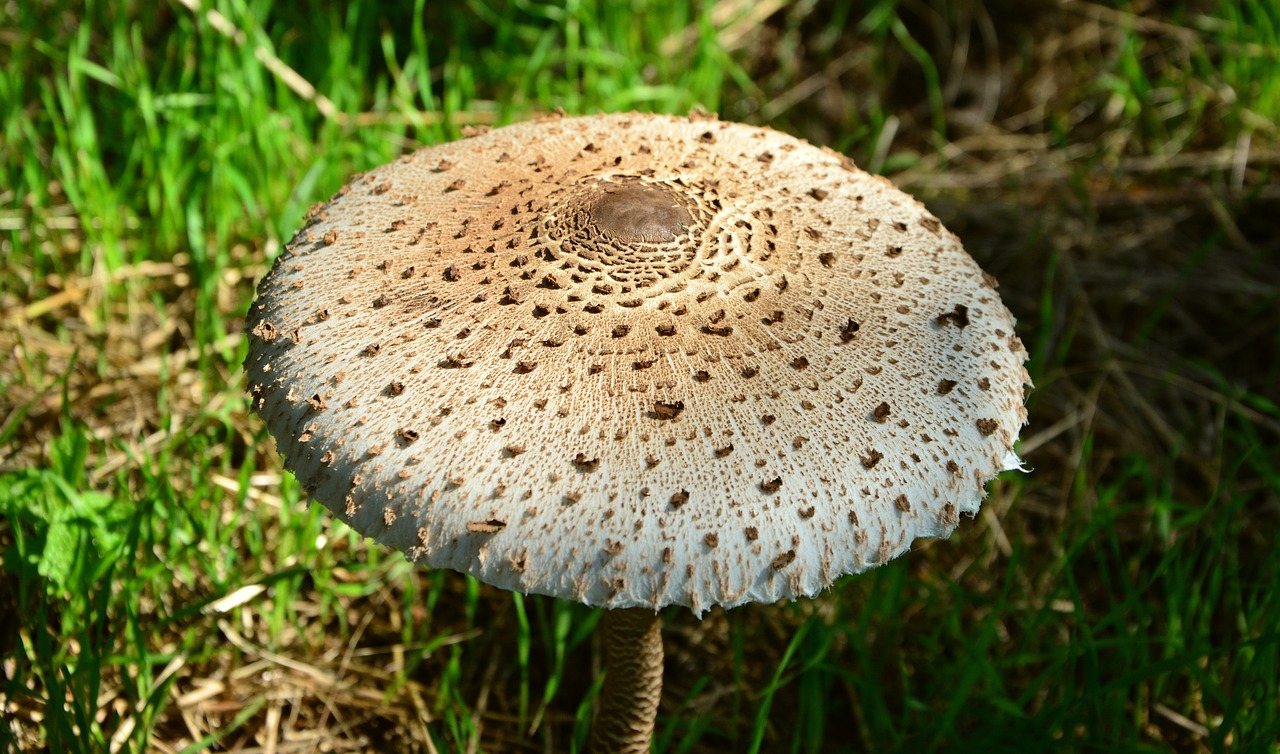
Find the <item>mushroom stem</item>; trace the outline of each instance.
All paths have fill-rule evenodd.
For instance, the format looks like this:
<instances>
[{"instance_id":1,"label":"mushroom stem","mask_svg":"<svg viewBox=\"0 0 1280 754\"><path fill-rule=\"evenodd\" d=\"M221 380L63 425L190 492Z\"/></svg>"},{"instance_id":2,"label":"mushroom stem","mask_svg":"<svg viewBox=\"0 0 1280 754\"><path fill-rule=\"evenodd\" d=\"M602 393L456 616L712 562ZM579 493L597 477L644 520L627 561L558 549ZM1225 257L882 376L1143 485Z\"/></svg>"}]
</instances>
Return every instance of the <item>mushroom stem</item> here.
<instances>
[{"instance_id":1,"label":"mushroom stem","mask_svg":"<svg viewBox=\"0 0 1280 754\"><path fill-rule=\"evenodd\" d=\"M606 661L606 675L602 690L599 713L593 728L589 749L594 754L648 754L661 693L664 655L659 614L644 608L606 610L603 620Z\"/></svg>"}]
</instances>

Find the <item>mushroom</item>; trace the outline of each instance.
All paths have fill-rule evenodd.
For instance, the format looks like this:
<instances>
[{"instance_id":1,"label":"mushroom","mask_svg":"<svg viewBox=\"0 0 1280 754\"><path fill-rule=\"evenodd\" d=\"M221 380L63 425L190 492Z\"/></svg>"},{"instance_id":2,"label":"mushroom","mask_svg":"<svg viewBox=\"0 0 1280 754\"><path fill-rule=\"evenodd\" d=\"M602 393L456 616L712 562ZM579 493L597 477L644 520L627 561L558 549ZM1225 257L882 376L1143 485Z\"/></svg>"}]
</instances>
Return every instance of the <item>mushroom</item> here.
<instances>
[{"instance_id":1,"label":"mushroom","mask_svg":"<svg viewBox=\"0 0 1280 754\"><path fill-rule=\"evenodd\" d=\"M593 741L595 751L647 751L661 686L662 647L658 611L669 605L705 610L814 595L839 578L900 556L917 537L947 537L963 515L977 513L987 479L1020 465L1013 448L1024 419L1025 352L994 284L923 205L840 155L771 130L695 116L619 114L531 121L416 152L356 178L314 210L261 282L246 323L250 346L245 365L252 402L305 491L356 530L431 568L454 568L500 588L569 599L608 609L604 622L608 671Z\"/></svg>"}]
</instances>

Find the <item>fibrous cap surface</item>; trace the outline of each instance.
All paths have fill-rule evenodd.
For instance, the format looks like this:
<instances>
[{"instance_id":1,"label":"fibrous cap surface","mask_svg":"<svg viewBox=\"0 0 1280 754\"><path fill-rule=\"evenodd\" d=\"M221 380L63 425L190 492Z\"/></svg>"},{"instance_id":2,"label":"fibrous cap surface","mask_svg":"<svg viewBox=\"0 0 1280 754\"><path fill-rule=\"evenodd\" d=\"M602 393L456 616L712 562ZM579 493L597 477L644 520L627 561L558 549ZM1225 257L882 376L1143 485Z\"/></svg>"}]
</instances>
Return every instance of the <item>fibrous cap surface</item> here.
<instances>
[{"instance_id":1,"label":"fibrous cap surface","mask_svg":"<svg viewBox=\"0 0 1280 754\"><path fill-rule=\"evenodd\" d=\"M429 566L455 568L497 586L612 607L686 605L694 610L811 595L839 576L887 562L920 537L948 536L963 514L977 512L986 480L1018 463L1012 449L1023 422L1024 350L991 280L922 204L838 155L774 131L710 119L629 114L534 121L422 150L356 178L314 211L263 280L247 322L251 348L245 364L253 403L306 491L353 527Z\"/></svg>"}]
</instances>

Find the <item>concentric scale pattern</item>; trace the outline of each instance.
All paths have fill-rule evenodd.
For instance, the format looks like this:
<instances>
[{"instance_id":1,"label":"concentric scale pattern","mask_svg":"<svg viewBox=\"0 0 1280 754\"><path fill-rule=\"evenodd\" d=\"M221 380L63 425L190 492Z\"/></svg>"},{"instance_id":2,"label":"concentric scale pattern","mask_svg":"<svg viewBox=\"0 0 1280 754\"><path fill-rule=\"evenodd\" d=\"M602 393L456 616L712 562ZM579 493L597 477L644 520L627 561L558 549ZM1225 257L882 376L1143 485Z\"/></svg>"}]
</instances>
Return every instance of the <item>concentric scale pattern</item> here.
<instances>
[{"instance_id":1,"label":"concentric scale pattern","mask_svg":"<svg viewBox=\"0 0 1280 754\"><path fill-rule=\"evenodd\" d=\"M1023 421L1024 350L991 280L923 205L842 157L778 132L710 119L629 114L540 120L425 149L360 176L315 210L261 283L247 322L251 349L245 365L253 402L306 491L355 528L432 567L451 567L503 587L612 607L684 605L695 610L813 594L843 574L885 563L922 536L947 536L963 514L977 512L986 480L1019 462L1011 450Z\"/></svg>"}]
</instances>

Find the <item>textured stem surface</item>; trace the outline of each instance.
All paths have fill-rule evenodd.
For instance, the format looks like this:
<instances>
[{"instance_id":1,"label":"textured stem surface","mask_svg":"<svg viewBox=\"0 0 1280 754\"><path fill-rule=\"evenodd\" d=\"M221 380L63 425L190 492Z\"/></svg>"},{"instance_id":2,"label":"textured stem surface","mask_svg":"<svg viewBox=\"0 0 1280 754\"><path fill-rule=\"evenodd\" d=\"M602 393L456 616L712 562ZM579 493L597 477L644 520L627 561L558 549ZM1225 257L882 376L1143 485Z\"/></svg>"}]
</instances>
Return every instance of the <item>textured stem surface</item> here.
<instances>
[{"instance_id":1,"label":"textured stem surface","mask_svg":"<svg viewBox=\"0 0 1280 754\"><path fill-rule=\"evenodd\" d=\"M601 694L600 710L592 732L590 751L594 754L648 754L661 692L664 656L659 615L652 610L641 608L607 610L603 618L606 659L606 675Z\"/></svg>"}]
</instances>

